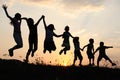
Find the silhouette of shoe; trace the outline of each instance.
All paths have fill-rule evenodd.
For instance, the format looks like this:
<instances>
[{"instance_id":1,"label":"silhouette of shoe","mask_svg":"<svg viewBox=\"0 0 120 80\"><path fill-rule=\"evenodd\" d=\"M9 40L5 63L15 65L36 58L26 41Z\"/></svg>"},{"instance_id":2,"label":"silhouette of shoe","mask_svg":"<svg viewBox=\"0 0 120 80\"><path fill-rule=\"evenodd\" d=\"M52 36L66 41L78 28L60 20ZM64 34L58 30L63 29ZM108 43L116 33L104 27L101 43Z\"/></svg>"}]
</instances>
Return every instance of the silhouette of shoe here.
<instances>
[{"instance_id":1,"label":"silhouette of shoe","mask_svg":"<svg viewBox=\"0 0 120 80\"><path fill-rule=\"evenodd\" d=\"M82 67L82 64L80 64L78 65Z\"/></svg>"},{"instance_id":2,"label":"silhouette of shoe","mask_svg":"<svg viewBox=\"0 0 120 80\"><path fill-rule=\"evenodd\" d=\"M90 65L94 66L96 64L93 63Z\"/></svg>"},{"instance_id":3,"label":"silhouette of shoe","mask_svg":"<svg viewBox=\"0 0 120 80\"><path fill-rule=\"evenodd\" d=\"M64 51L65 56L66 55L66 51Z\"/></svg>"},{"instance_id":4,"label":"silhouette of shoe","mask_svg":"<svg viewBox=\"0 0 120 80\"><path fill-rule=\"evenodd\" d=\"M91 62L90 64L89 62L88 66L92 66Z\"/></svg>"},{"instance_id":5,"label":"silhouette of shoe","mask_svg":"<svg viewBox=\"0 0 120 80\"><path fill-rule=\"evenodd\" d=\"M49 50L49 53L51 53L51 50Z\"/></svg>"},{"instance_id":6,"label":"silhouette of shoe","mask_svg":"<svg viewBox=\"0 0 120 80\"><path fill-rule=\"evenodd\" d=\"M22 60L26 63L30 62L27 60L29 59L27 59Z\"/></svg>"},{"instance_id":7,"label":"silhouette of shoe","mask_svg":"<svg viewBox=\"0 0 120 80\"><path fill-rule=\"evenodd\" d=\"M11 56L12 58L13 54L13 50L11 49L7 50L9 51L9 56Z\"/></svg>"},{"instance_id":8,"label":"silhouette of shoe","mask_svg":"<svg viewBox=\"0 0 120 80\"><path fill-rule=\"evenodd\" d=\"M63 51L62 49L59 53L61 55Z\"/></svg>"},{"instance_id":9,"label":"silhouette of shoe","mask_svg":"<svg viewBox=\"0 0 120 80\"><path fill-rule=\"evenodd\" d=\"M45 48L43 51L44 55L46 52Z\"/></svg>"},{"instance_id":10,"label":"silhouette of shoe","mask_svg":"<svg viewBox=\"0 0 120 80\"><path fill-rule=\"evenodd\" d=\"M112 66L115 66L117 64L113 63L112 62Z\"/></svg>"},{"instance_id":11,"label":"silhouette of shoe","mask_svg":"<svg viewBox=\"0 0 120 80\"><path fill-rule=\"evenodd\" d=\"M72 66L75 66L75 64L72 64Z\"/></svg>"},{"instance_id":12,"label":"silhouette of shoe","mask_svg":"<svg viewBox=\"0 0 120 80\"><path fill-rule=\"evenodd\" d=\"M32 53L31 56L32 58L34 55L34 53Z\"/></svg>"}]
</instances>

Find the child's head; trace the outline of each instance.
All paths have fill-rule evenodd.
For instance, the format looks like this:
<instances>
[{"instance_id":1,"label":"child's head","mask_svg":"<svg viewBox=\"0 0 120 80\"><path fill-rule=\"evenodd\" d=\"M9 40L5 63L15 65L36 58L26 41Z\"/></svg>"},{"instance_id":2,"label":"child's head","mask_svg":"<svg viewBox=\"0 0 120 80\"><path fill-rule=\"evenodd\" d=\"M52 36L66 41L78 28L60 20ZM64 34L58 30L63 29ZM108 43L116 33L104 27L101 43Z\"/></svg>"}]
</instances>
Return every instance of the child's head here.
<instances>
[{"instance_id":1,"label":"child's head","mask_svg":"<svg viewBox=\"0 0 120 80\"><path fill-rule=\"evenodd\" d=\"M49 24L48 27L48 29L52 31L55 30L54 25L53 24Z\"/></svg>"},{"instance_id":2,"label":"child's head","mask_svg":"<svg viewBox=\"0 0 120 80\"><path fill-rule=\"evenodd\" d=\"M79 42L79 37L74 37L73 39L73 43Z\"/></svg>"},{"instance_id":3,"label":"child's head","mask_svg":"<svg viewBox=\"0 0 120 80\"><path fill-rule=\"evenodd\" d=\"M19 20L21 19L21 14L20 13L16 13L15 16L16 19Z\"/></svg>"},{"instance_id":4,"label":"child's head","mask_svg":"<svg viewBox=\"0 0 120 80\"><path fill-rule=\"evenodd\" d=\"M66 32L70 31L69 30L69 26L66 26L65 29Z\"/></svg>"},{"instance_id":5,"label":"child's head","mask_svg":"<svg viewBox=\"0 0 120 80\"><path fill-rule=\"evenodd\" d=\"M104 46L104 42L100 42L100 46Z\"/></svg>"},{"instance_id":6,"label":"child's head","mask_svg":"<svg viewBox=\"0 0 120 80\"><path fill-rule=\"evenodd\" d=\"M34 20L32 18L28 18L29 25L30 24L34 24Z\"/></svg>"},{"instance_id":7,"label":"child's head","mask_svg":"<svg viewBox=\"0 0 120 80\"><path fill-rule=\"evenodd\" d=\"M93 44L94 43L94 39L90 38L89 40L90 44Z\"/></svg>"}]
</instances>

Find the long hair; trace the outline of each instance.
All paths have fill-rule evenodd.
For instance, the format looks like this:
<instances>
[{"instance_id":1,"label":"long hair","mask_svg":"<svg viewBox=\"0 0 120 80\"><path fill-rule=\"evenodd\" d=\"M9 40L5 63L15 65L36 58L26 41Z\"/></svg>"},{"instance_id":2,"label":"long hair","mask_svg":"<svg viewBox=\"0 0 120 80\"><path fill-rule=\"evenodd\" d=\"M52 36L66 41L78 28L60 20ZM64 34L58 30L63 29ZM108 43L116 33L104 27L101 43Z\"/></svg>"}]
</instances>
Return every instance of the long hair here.
<instances>
[{"instance_id":1,"label":"long hair","mask_svg":"<svg viewBox=\"0 0 120 80\"><path fill-rule=\"evenodd\" d=\"M14 17L14 19L19 20L21 19L21 14L20 13L16 13ZM13 21L11 21L10 24L13 25Z\"/></svg>"}]
</instances>

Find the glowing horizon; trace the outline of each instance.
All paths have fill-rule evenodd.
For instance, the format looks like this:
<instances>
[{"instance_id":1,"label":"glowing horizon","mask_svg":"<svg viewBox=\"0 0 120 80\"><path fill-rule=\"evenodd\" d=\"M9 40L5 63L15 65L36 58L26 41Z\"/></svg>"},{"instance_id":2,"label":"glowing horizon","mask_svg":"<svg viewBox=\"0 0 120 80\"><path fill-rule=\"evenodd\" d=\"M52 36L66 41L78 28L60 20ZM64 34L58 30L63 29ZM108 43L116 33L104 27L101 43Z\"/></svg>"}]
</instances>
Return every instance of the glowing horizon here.
<instances>
[{"instance_id":1,"label":"glowing horizon","mask_svg":"<svg viewBox=\"0 0 120 80\"><path fill-rule=\"evenodd\" d=\"M62 0L55 1L57 0L45 0L47 1L39 0L18 0L20 1L12 0L1 0L0 3L1 5L0 12L2 16L0 16L1 26L0 33L1 31L0 37L1 41L0 43L2 46L0 49L0 58L11 59L18 59L22 60L25 58L27 50L28 50L28 38L29 32L28 27L25 21L22 21L21 29L22 33L23 43L23 48L20 49L15 51L13 57L8 56L8 49L12 47L15 43L13 39L13 29L11 25L10 26L10 21L6 16L2 8L3 3L4 4L8 5L8 11L11 17L12 16L17 12L20 12L22 15L22 17L32 17L35 21L35 22L42 16L40 15L45 15L45 17L47 25L51 23L54 24L56 30L55 31L56 34L61 34L64 32L64 28L67 24L70 28L70 33L74 36L78 36L80 39L80 46L81 48L88 43L89 38L93 38L95 41L94 45L95 49L99 46L99 41L104 41L106 45L115 47L112 49L108 49L107 51L107 55L114 61L118 61L120 56L120 50L119 52L120 46L120 42L119 44L120 39L119 35L120 35L119 29L120 31L120 25L119 20L120 22L120 15L119 17L120 11L119 12L120 4L119 6L120 2L119 0L109 0L111 1L103 0L98 1L96 0L76 0L74 1L70 0L66 1ZM63 48L61 46L62 42L62 38L54 38L55 43L57 48L56 51L55 51L50 54L47 52L45 55L43 52L43 45L45 34L44 25L43 27L43 22L41 21L38 27L38 49L36 53L35 52L35 57L30 57L30 62L35 62L35 59L38 58L42 59L45 63L52 64L59 64L64 65L64 61L66 65L71 65L73 61L73 54L74 50L72 38L70 38L70 40L71 50L66 53L68 54L64 55L65 54L59 55L59 51ZM81 51L82 54L84 59L82 64L87 64L88 60L86 54L86 50L82 51L84 52ZM98 53L94 56L97 58ZM78 60L76 64L77 66L79 61Z\"/></svg>"}]
</instances>

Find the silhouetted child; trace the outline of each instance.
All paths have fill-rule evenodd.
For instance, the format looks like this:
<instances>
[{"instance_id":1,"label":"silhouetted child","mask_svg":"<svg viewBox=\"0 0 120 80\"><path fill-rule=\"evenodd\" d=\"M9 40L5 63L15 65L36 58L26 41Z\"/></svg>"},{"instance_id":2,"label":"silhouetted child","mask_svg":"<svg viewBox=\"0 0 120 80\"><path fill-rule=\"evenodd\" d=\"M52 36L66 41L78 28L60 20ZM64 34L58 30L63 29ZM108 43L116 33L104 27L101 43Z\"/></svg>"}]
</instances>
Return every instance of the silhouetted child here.
<instances>
[{"instance_id":1,"label":"silhouetted child","mask_svg":"<svg viewBox=\"0 0 120 80\"><path fill-rule=\"evenodd\" d=\"M79 37L75 37L73 38L74 48L74 59L73 64L74 66L77 59L77 57L78 57L80 61L79 65L81 66L82 64L81 65L83 58L81 54L80 50L83 50L80 48Z\"/></svg>"},{"instance_id":2,"label":"silhouetted child","mask_svg":"<svg viewBox=\"0 0 120 80\"><path fill-rule=\"evenodd\" d=\"M70 37L74 38L69 31L69 26L67 26L65 27L65 31L62 35L63 40L64 38L63 42L62 47L65 47L59 52L60 56L64 50L64 54L66 54L66 51L70 50L70 46L69 37Z\"/></svg>"},{"instance_id":3,"label":"silhouetted child","mask_svg":"<svg viewBox=\"0 0 120 80\"><path fill-rule=\"evenodd\" d=\"M12 58L13 54L13 51L16 49L22 48L23 47L23 43L21 33L21 14L20 13L16 13L14 17L12 19L11 15L10 17L7 11L7 7L8 6L4 5L2 6L7 16L11 21L11 25L12 24L14 29L13 36L15 41L17 45L16 45L8 50L9 52L9 54Z\"/></svg>"},{"instance_id":4,"label":"silhouetted child","mask_svg":"<svg viewBox=\"0 0 120 80\"><path fill-rule=\"evenodd\" d=\"M94 53L94 54L98 51L99 51L99 55L97 61L97 66L99 66L99 63L101 60L103 58L109 61L112 65L112 66L116 65L116 64L112 62L108 56L106 55L106 51L105 50L109 48L114 48L111 46L104 46L104 42L100 42L100 46L98 47Z\"/></svg>"},{"instance_id":5,"label":"silhouetted child","mask_svg":"<svg viewBox=\"0 0 120 80\"><path fill-rule=\"evenodd\" d=\"M94 48L94 44L93 46L94 42L94 39L90 38L89 40L89 44L88 44L83 47L83 51L86 46L87 48L87 53L86 51L89 61L89 65L94 65L94 54L93 56Z\"/></svg>"},{"instance_id":6,"label":"silhouetted child","mask_svg":"<svg viewBox=\"0 0 120 80\"><path fill-rule=\"evenodd\" d=\"M28 59L31 52L32 54L31 55L33 58L34 54L38 48L38 38L37 27L39 23L43 17L43 15L35 24L34 21L32 18L23 18L21 19L25 19L27 23L29 30L29 39L28 37L29 43L29 48L26 55L26 60L24 61L28 62Z\"/></svg>"},{"instance_id":7,"label":"silhouetted child","mask_svg":"<svg viewBox=\"0 0 120 80\"><path fill-rule=\"evenodd\" d=\"M60 35L58 35L54 33L54 31L55 29L53 24L49 24L48 26L46 25L45 18L43 18L43 21L45 29L46 35L45 33L46 37L45 35L44 46L44 50L43 51L45 54L48 49L49 53L51 53L51 51L55 51L56 50L56 46L53 39L53 36L58 37L62 36Z\"/></svg>"}]
</instances>

